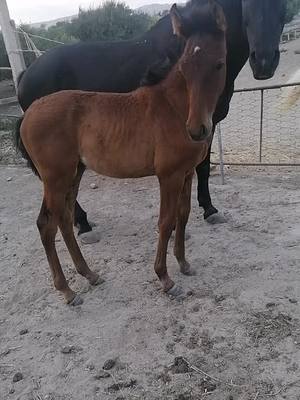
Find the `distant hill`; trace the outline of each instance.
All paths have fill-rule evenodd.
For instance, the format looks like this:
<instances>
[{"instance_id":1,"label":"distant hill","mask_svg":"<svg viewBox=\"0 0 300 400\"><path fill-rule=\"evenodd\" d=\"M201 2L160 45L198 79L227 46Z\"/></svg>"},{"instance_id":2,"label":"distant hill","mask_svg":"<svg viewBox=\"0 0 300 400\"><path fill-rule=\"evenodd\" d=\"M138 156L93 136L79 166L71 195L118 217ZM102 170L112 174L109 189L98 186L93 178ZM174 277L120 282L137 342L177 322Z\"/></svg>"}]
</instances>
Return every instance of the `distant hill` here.
<instances>
[{"instance_id":1,"label":"distant hill","mask_svg":"<svg viewBox=\"0 0 300 400\"><path fill-rule=\"evenodd\" d=\"M139 13L143 13L148 14L152 16L162 13L169 10L171 6L172 3L166 3L162 4L149 4L136 8L135 11Z\"/></svg>"},{"instance_id":2,"label":"distant hill","mask_svg":"<svg viewBox=\"0 0 300 400\"><path fill-rule=\"evenodd\" d=\"M76 18L77 18L78 14L70 16L64 17L48 21L41 22L35 23L30 24L31 27L36 28L44 27L47 29L52 26L56 25L59 22L69 22Z\"/></svg>"}]
</instances>

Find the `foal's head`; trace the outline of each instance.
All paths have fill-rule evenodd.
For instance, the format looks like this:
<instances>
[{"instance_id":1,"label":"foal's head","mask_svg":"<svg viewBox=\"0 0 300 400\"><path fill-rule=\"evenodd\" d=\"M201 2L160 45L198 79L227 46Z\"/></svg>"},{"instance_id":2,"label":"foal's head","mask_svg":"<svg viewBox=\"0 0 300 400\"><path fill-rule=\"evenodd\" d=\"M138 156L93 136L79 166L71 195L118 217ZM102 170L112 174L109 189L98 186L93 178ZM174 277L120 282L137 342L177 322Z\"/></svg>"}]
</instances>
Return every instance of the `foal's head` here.
<instances>
[{"instance_id":1,"label":"foal's head","mask_svg":"<svg viewBox=\"0 0 300 400\"><path fill-rule=\"evenodd\" d=\"M189 111L188 118L186 123L187 129L193 139L197 141L202 140L211 135L213 124L212 119L218 100L224 89L226 76L226 23L224 14L222 8L213 0L208 0L195 7L188 16L183 16L178 8L173 4L170 13L174 33L185 41L185 45L183 53L178 63L178 67L186 82L189 99Z\"/></svg>"}]
</instances>

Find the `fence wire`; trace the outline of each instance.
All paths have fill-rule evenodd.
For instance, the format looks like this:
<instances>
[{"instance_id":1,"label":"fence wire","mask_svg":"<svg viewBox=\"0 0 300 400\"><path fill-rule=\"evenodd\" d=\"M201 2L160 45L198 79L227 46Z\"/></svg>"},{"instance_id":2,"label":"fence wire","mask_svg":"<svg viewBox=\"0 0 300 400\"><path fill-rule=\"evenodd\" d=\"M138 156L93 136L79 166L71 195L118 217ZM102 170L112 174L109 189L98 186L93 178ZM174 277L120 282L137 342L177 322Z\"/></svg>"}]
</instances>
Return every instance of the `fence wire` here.
<instances>
[{"instance_id":1,"label":"fence wire","mask_svg":"<svg viewBox=\"0 0 300 400\"><path fill-rule=\"evenodd\" d=\"M245 165L249 164L286 165L300 165L300 84L296 84L239 90L234 93L231 103L230 111L226 119L220 123L221 129L224 164L234 164ZM218 141L216 136L213 146L212 162L219 163L220 158Z\"/></svg>"}]
</instances>

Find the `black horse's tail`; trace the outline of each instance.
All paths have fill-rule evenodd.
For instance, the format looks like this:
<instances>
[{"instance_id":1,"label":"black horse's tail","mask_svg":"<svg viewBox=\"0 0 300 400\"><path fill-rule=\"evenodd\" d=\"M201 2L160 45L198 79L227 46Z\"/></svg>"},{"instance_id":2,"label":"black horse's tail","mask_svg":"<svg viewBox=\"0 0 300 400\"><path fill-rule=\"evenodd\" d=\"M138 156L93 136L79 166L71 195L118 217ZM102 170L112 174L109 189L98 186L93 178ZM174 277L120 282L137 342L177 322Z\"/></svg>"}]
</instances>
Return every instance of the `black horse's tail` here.
<instances>
[{"instance_id":1,"label":"black horse's tail","mask_svg":"<svg viewBox=\"0 0 300 400\"><path fill-rule=\"evenodd\" d=\"M27 159L27 164L38 177L39 175L39 174L27 151L22 141L20 134L20 129L23 121L23 117L19 118L21 119L18 119L16 124L14 138L15 136L15 146L17 150L26 161Z\"/></svg>"},{"instance_id":2,"label":"black horse's tail","mask_svg":"<svg viewBox=\"0 0 300 400\"><path fill-rule=\"evenodd\" d=\"M17 80L17 85L19 86L21 80L26 70L24 70L18 75Z\"/></svg>"}]
</instances>

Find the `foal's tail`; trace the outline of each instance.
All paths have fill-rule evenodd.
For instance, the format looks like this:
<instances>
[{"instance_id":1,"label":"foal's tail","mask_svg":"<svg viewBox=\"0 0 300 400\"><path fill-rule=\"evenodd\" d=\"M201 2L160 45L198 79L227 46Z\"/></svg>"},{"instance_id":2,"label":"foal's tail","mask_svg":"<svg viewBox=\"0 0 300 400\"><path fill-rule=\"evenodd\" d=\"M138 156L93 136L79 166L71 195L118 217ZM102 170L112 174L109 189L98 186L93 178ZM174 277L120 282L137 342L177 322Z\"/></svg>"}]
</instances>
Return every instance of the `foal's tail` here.
<instances>
[{"instance_id":1,"label":"foal's tail","mask_svg":"<svg viewBox=\"0 0 300 400\"><path fill-rule=\"evenodd\" d=\"M20 129L23 121L23 117L22 117L17 120L17 122L15 128L14 136L15 140L15 146L17 150L26 161L27 159L27 166L31 168L34 173L38 176L39 176L39 174L27 151L22 141L20 134Z\"/></svg>"}]
</instances>

